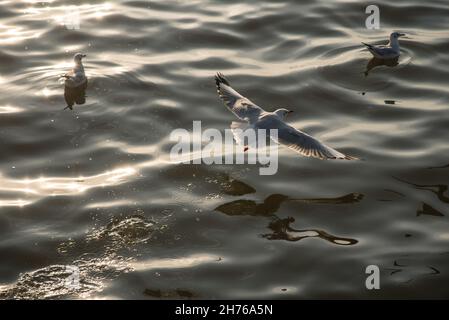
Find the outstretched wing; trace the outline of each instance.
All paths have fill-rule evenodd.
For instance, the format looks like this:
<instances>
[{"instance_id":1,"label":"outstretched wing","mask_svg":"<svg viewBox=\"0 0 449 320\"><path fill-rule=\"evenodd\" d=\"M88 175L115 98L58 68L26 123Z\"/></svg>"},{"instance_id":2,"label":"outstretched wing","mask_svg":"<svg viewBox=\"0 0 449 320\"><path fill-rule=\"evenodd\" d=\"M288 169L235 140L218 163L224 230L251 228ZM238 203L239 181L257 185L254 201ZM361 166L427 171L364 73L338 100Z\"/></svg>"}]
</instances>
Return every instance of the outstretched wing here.
<instances>
[{"instance_id":1,"label":"outstretched wing","mask_svg":"<svg viewBox=\"0 0 449 320\"><path fill-rule=\"evenodd\" d=\"M221 73L216 73L215 80L218 94L228 109L236 115L239 119L244 120L251 122L253 120L257 119L258 117L264 110L240 94L230 86L229 82L226 79Z\"/></svg>"},{"instance_id":2,"label":"outstretched wing","mask_svg":"<svg viewBox=\"0 0 449 320\"><path fill-rule=\"evenodd\" d=\"M267 122L258 127L264 127L267 129L278 129L278 136L276 140L275 136L271 138L278 143L283 145L305 156L323 159L335 159L358 160L357 158L346 155L326 145L317 139L287 124L274 116Z\"/></svg>"}]
</instances>

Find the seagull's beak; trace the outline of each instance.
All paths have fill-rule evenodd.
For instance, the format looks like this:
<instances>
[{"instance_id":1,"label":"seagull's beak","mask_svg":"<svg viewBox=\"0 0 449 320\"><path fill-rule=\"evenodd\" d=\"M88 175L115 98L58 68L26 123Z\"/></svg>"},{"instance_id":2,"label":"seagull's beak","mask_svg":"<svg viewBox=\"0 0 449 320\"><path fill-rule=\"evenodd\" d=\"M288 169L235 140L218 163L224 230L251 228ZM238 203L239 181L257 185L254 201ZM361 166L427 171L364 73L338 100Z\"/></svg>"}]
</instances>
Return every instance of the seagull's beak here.
<instances>
[{"instance_id":1,"label":"seagull's beak","mask_svg":"<svg viewBox=\"0 0 449 320\"><path fill-rule=\"evenodd\" d=\"M288 113L289 114L295 112L293 110L289 110Z\"/></svg>"},{"instance_id":2,"label":"seagull's beak","mask_svg":"<svg viewBox=\"0 0 449 320\"><path fill-rule=\"evenodd\" d=\"M82 54L82 56L83 58L87 56L86 54Z\"/></svg>"},{"instance_id":3,"label":"seagull's beak","mask_svg":"<svg viewBox=\"0 0 449 320\"><path fill-rule=\"evenodd\" d=\"M398 36L399 37L405 36L407 34L403 33L399 33Z\"/></svg>"}]
</instances>

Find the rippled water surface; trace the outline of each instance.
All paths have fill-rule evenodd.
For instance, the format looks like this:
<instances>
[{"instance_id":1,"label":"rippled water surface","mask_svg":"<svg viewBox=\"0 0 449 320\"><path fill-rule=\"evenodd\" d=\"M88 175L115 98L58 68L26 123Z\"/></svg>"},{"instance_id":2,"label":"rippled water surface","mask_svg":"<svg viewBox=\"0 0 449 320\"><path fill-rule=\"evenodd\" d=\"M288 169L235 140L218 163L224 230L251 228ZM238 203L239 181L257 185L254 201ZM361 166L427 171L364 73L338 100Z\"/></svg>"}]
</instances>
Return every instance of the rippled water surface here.
<instances>
[{"instance_id":1,"label":"rippled water surface","mask_svg":"<svg viewBox=\"0 0 449 320\"><path fill-rule=\"evenodd\" d=\"M243 3L228 1L77 1L80 20L79 29L66 28L68 1L16 1L0 0L0 298L8 298L410 298L449 298L449 259L449 113L449 5L447 1L379 1L381 30L365 29L365 3L358 1L255 1ZM289 122L344 152L364 159L360 161L323 161L304 158L284 148L280 149L278 174L261 177L258 165L185 165L169 162L170 134L174 128L192 129L192 121L201 120L204 128L226 129L234 118L217 97L213 76L218 70L224 73L236 89L270 111L283 106L295 111ZM59 76L69 70L74 52L86 52L85 67L89 79L85 103L65 111L64 88ZM401 40L402 54L397 64L377 65L359 42L382 43L393 29L408 34ZM381 290L365 289L365 267L372 264L379 265ZM73 267L78 268L80 283L75 287L65 285Z\"/></svg>"}]
</instances>

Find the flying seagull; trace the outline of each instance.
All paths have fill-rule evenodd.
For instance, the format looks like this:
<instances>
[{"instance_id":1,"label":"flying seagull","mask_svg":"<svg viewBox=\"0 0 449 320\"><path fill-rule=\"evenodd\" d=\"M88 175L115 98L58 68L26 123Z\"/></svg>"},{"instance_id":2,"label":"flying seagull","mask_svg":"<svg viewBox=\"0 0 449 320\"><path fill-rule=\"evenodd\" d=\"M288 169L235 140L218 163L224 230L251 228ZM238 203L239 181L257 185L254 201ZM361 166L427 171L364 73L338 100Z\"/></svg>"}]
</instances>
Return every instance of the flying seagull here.
<instances>
[{"instance_id":1,"label":"flying seagull","mask_svg":"<svg viewBox=\"0 0 449 320\"><path fill-rule=\"evenodd\" d=\"M285 121L286 116L293 111L282 108L278 109L273 112L267 112L234 90L226 79L221 73L217 73L215 80L219 97L223 100L225 106L241 120L246 121L246 123L238 122L232 122L231 129L235 130L236 128L245 129L251 128L257 131L257 129L278 129L277 139L271 137L274 141L287 147L305 156L323 159L335 159L358 160L356 158L346 155L326 145L317 139L287 124ZM241 142L237 135L233 134L237 142Z\"/></svg>"},{"instance_id":2,"label":"flying seagull","mask_svg":"<svg viewBox=\"0 0 449 320\"><path fill-rule=\"evenodd\" d=\"M390 36L390 40L389 44L385 45L376 46L372 45L362 42L372 54L375 58L382 59L393 59L399 57L400 54L399 37L404 36L405 34L397 32L393 32Z\"/></svg>"},{"instance_id":3,"label":"flying seagull","mask_svg":"<svg viewBox=\"0 0 449 320\"><path fill-rule=\"evenodd\" d=\"M65 86L71 88L76 88L87 85L87 78L85 74L84 67L82 63L82 58L86 57L86 54L78 53L76 53L73 58L75 64L73 68L70 72L63 75L65 79Z\"/></svg>"}]
</instances>

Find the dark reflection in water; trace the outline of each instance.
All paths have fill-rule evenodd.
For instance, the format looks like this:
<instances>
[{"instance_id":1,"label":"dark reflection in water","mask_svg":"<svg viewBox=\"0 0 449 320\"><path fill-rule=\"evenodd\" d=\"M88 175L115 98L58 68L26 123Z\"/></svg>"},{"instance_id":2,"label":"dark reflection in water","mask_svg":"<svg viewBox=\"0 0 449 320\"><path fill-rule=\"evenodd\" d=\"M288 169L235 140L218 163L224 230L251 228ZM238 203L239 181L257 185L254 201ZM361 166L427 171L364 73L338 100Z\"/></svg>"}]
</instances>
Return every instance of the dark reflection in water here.
<instances>
[{"instance_id":1,"label":"dark reflection in water","mask_svg":"<svg viewBox=\"0 0 449 320\"><path fill-rule=\"evenodd\" d=\"M398 58L392 59L386 59L388 60L383 59L373 58L370 60L369 61L366 67L366 69L364 73L366 77L368 76L369 72L375 68L381 66L394 67L398 65L399 63L399 56Z\"/></svg>"},{"instance_id":2,"label":"dark reflection in water","mask_svg":"<svg viewBox=\"0 0 449 320\"><path fill-rule=\"evenodd\" d=\"M219 206L214 209L231 216L238 215L263 216L273 216L279 209L282 203L289 199L289 197L284 195L278 194L272 194L265 199L263 203L259 203L259 204L252 200L248 200L244 199L236 200Z\"/></svg>"},{"instance_id":3,"label":"dark reflection in water","mask_svg":"<svg viewBox=\"0 0 449 320\"><path fill-rule=\"evenodd\" d=\"M359 202L364 198L363 194L357 193L351 193L340 197L332 198L316 198L300 199L292 198L288 196L280 194L273 194L268 196L262 203L258 203L252 200L242 199L237 200L220 205L215 210L231 216L240 216L245 215L267 217L272 218L267 227L274 232L267 234L261 236L270 240L277 240L298 241L302 239L314 237L320 238L338 245L352 245L359 242L355 239L339 237L330 234L322 230L314 229L294 229L291 225L296 219L289 217L282 219L275 214L283 203L289 201L300 202L308 204L346 204Z\"/></svg>"},{"instance_id":4,"label":"dark reflection in water","mask_svg":"<svg viewBox=\"0 0 449 320\"><path fill-rule=\"evenodd\" d=\"M73 105L75 104L80 105L85 104L86 100L86 96L87 82L83 85L78 87L73 88L66 86L65 85L64 92L64 97L67 104L67 105L64 109L64 110L68 108L72 110L73 110Z\"/></svg>"},{"instance_id":5,"label":"dark reflection in water","mask_svg":"<svg viewBox=\"0 0 449 320\"><path fill-rule=\"evenodd\" d=\"M429 205L425 203L422 204L422 209L418 209L417 212L417 216L423 215L440 216L444 216L444 214L435 209Z\"/></svg>"},{"instance_id":6,"label":"dark reflection in water","mask_svg":"<svg viewBox=\"0 0 449 320\"><path fill-rule=\"evenodd\" d=\"M299 199L289 199L293 201L298 201L306 203L330 204L345 204L356 203L360 201L364 198L364 195L360 193L350 193L348 194L340 197L332 198L321 198Z\"/></svg>"},{"instance_id":7,"label":"dark reflection in water","mask_svg":"<svg viewBox=\"0 0 449 320\"><path fill-rule=\"evenodd\" d=\"M417 184L398 178L396 178L397 180L412 186L416 188L416 189L425 190L429 191L433 193L437 196L439 200L445 203L449 203L449 197L445 194L448 190L448 185L440 184L431 185Z\"/></svg>"},{"instance_id":8,"label":"dark reflection in water","mask_svg":"<svg viewBox=\"0 0 449 320\"><path fill-rule=\"evenodd\" d=\"M435 275L439 275L441 272L436 268L432 266L426 265L420 258L416 259L410 258L405 261L401 262L395 260L392 267L385 269L390 272L390 276L394 276L395 280L402 283L409 283L422 277Z\"/></svg>"},{"instance_id":9,"label":"dark reflection in water","mask_svg":"<svg viewBox=\"0 0 449 320\"><path fill-rule=\"evenodd\" d=\"M229 195L233 195L236 196L248 194L257 192L256 191L253 187L252 187L245 183L238 180L227 177L227 179L226 183L222 183L221 186L221 190L225 193Z\"/></svg>"},{"instance_id":10,"label":"dark reflection in water","mask_svg":"<svg viewBox=\"0 0 449 320\"><path fill-rule=\"evenodd\" d=\"M314 229L295 229L290 226L295 220L293 217L289 217L282 219L276 217L268 226L273 232L269 234L267 234L261 236L270 240L277 240L298 241L307 238L312 238L317 237L335 244L340 245L353 245L359 242L355 239L334 236L322 230Z\"/></svg>"},{"instance_id":11,"label":"dark reflection in water","mask_svg":"<svg viewBox=\"0 0 449 320\"><path fill-rule=\"evenodd\" d=\"M280 194L273 194L267 197L264 202L259 204L252 200L240 199L242 200L237 200L218 206L215 210L219 211L228 215L240 215L263 216L271 216L278 211L282 203L286 201L292 201L313 204L341 204L356 203L363 199L363 194L357 193L352 193L336 198L321 198L299 199L291 198L288 196Z\"/></svg>"}]
</instances>

